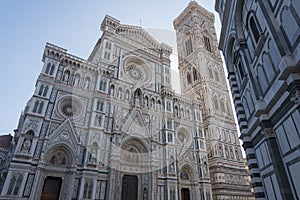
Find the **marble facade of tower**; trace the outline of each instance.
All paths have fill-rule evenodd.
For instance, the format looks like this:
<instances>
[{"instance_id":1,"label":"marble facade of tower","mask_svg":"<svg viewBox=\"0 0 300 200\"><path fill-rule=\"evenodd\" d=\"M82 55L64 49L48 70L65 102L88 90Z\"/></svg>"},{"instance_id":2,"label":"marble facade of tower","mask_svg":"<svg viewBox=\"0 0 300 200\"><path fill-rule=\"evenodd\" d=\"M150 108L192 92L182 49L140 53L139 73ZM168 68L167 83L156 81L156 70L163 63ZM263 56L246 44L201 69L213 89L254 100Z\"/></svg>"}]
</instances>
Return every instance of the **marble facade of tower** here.
<instances>
[{"instance_id":1,"label":"marble facade of tower","mask_svg":"<svg viewBox=\"0 0 300 200\"><path fill-rule=\"evenodd\" d=\"M17 143L0 198L5 200L14 199L30 200L43 199L89 199L112 200L192 200L196 199L211 200L212 194L207 152L201 111L202 103L200 99L189 98L175 93L171 86L170 55L173 51L168 45L159 43L140 27L122 24L112 17L106 16L101 25L102 35L87 60L69 54L66 49L47 43L42 58L43 66L37 80L34 93L28 102L19 122L15 135Z\"/></svg>"},{"instance_id":2,"label":"marble facade of tower","mask_svg":"<svg viewBox=\"0 0 300 200\"><path fill-rule=\"evenodd\" d=\"M178 17L174 21L174 27L176 31L177 39L179 67L180 78L182 94L192 99L198 99L201 103L202 116L208 154L210 174L212 186L213 199L217 200L222 199L253 199L248 181L248 176L243 161L237 130L229 97L229 93L227 85L222 62L218 48L217 38L214 26L215 19L213 14L205 10L193 0Z\"/></svg>"}]
</instances>

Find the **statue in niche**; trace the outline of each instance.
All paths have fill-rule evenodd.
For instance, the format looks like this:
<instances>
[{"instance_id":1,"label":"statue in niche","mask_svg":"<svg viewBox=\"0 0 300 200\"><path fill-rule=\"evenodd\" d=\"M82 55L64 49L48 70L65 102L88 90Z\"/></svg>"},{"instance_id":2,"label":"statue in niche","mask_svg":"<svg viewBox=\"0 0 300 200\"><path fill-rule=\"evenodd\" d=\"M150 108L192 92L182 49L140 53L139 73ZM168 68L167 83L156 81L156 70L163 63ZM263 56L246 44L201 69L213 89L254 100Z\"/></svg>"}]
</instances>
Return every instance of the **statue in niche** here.
<instances>
[{"instance_id":1,"label":"statue in niche","mask_svg":"<svg viewBox=\"0 0 300 200\"><path fill-rule=\"evenodd\" d=\"M148 192L146 188L144 188L143 195L143 200L147 200L148 198Z\"/></svg>"},{"instance_id":2,"label":"statue in niche","mask_svg":"<svg viewBox=\"0 0 300 200\"><path fill-rule=\"evenodd\" d=\"M84 89L89 89L89 86L90 82L89 78L86 78L85 81L84 85Z\"/></svg>"},{"instance_id":3,"label":"statue in niche","mask_svg":"<svg viewBox=\"0 0 300 200\"><path fill-rule=\"evenodd\" d=\"M208 177L208 167L206 162L204 162L203 171L203 177Z\"/></svg>"},{"instance_id":4,"label":"statue in niche","mask_svg":"<svg viewBox=\"0 0 300 200\"><path fill-rule=\"evenodd\" d=\"M69 79L70 72L67 70L64 72L63 82L67 83Z\"/></svg>"},{"instance_id":5,"label":"statue in niche","mask_svg":"<svg viewBox=\"0 0 300 200\"><path fill-rule=\"evenodd\" d=\"M174 162L172 162L169 167L170 173L171 174L175 174L175 169Z\"/></svg>"},{"instance_id":6,"label":"statue in niche","mask_svg":"<svg viewBox=\"0 0 300 200\"><path fill-rule=\"evenodd\" d=\"M31 140L29 139L25 139L22 146L22 150L21 151L25 152L29 152L31 145Z\"/></svg>"}]
</instances>

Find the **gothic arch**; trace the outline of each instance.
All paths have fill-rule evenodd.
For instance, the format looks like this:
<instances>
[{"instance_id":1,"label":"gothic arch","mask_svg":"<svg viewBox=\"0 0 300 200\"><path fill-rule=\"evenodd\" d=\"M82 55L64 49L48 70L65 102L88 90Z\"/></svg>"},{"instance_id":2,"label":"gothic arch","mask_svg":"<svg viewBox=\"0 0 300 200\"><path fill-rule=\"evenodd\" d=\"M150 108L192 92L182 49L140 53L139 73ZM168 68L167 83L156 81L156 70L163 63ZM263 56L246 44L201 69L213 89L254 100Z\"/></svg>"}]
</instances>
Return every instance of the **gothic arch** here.
<instances>
[{"instance_id":1,"label":"gothic arch","mask_svg":"<svg viewBox=\"0 0 300 200\"><path fill-rule=\"evenodd\" d=\"M227 66L229 74L230 72L234 72L234 61L233 63L234 57L234 53L233 53L236 41L236 39L235 35L232 34L229 38L230 38L227 46L227 52L226 50L227 58Z\"/></svg>"},{"instance_id":2,"label":"gothic arch","mask_svg":"<svg viewBox=\"0 0 300 200\"><path fill-rule=\"evenodd\" d=\"M188 163L184 163L182 167L180 168L180 179L186 181L192 182L196 180L195 179L197 176L193 167ZM182 177L181 175L185 175L187 174L182 174L182 172L185 173L187 173L188 177L188 179L183 179L185 178L187 177Z\"/></svg>"},{"instance_id":3,"label":"gothic arch","mask_svg":"<svg viewBox=\"0 0 300 200\"><path fill-rule=\"evenodd\" d=\"M243 10L245 3L244 5L245 0L238 0L236 4L236 8L235 11L236 11L235 16L235 24L236 30L238 41L244 41L245 39L245 38L243 30L243 12L244 8Z\"/></svg>"},{"instance_id":4,"label":"gothic arch","mask_svg":"<svg viewBox=\"0 0 300 200\"><path fill-rule=\"evenodd\" d=\"M140 138L128 136L124 138L121 147L121 149L126 150L128 150L132 148L137 150L137 153L146 153L150 152L150 148L148 143L144 140Z\"/></svg>"}]
</instances>

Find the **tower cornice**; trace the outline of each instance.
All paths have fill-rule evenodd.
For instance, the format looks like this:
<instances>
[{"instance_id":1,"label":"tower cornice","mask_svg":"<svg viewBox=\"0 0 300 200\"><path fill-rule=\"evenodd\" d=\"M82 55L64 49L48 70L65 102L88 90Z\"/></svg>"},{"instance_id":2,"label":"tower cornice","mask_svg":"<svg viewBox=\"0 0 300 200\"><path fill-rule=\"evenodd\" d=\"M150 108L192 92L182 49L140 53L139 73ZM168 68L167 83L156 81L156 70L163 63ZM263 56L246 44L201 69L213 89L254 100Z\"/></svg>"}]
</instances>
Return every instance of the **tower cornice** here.
<instances>
[{"instance_id":1,"label":"tower cornice","mask_svg":"<svg viewBox=\"0 0 300 200\"><path fill-rule=\"evenodd\" d=\"M173 21L173 25L176 31L180 25L187 17L191 16L191 12L197 12L198 16L199 14L208 20L212 23L215 23L215 19L214 14L208 11L197 3L196 1L191 1L181 14Z\"/></svg>"}]
</instances>

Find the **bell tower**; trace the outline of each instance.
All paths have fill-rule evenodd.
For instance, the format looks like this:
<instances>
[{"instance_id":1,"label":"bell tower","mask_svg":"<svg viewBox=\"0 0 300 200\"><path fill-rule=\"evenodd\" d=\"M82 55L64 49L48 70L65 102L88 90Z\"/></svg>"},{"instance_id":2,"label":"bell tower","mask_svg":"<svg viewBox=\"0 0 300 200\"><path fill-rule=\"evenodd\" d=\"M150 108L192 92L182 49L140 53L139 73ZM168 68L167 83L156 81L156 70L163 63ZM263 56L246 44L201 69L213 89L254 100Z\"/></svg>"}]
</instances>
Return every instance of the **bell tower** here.
<instances>
[{"instance_id":1,"label":"bell tower","mask_svg":"<svg viewBox=\"0 0 300 200\"><path fill-rule=\"evenodd\" d=\"M218 47L217 37L214 25L215 21L214 15L203 8L195 1L191 1L181 14L174 20L173 24L176 32L181 91L183 95L192 98L200 99L202 107L202 116L209 162L210 176L212 184L213 199L235 199L242 196L251 199L251 194L247 174L243 160L236 125L234 120L232 107L230 101L223 64Z\"/></svg>"}]
</instances>

